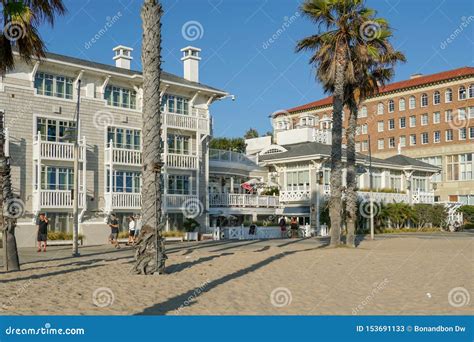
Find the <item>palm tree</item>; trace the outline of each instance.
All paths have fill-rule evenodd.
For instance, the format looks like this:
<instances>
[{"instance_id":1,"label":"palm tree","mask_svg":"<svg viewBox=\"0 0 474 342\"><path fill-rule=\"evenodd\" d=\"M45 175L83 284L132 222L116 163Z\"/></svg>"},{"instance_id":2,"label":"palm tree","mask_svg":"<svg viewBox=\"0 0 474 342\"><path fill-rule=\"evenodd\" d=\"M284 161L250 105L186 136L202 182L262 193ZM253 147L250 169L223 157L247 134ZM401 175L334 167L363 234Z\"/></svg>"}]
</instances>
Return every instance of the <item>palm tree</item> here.
<instances>
[{"instance_id":1,"label":"palm tree","mask_svg":"<svg viewBox=\"0 0 474 342\"><path fill-rule=\"evenodd\" d=\"M31 62L33 58L39 59L45 56L45 46L38 32L38 26L44 22L54 25L55 16L66 14L66 9L62 0L0 0L2 6L3 32L0 36L0 76L2 76L9 70L14 69L13 47L16 47L21 58L27 62Z\"/></svg>"},{"instance_id":2,"label":"palm tree","mask_svg":"<svg viewBox=\"0 0 474 342\"><path fill-rule=\"evenodd\" d=\"M152 274L156 272L160 274L164 273L166 258L164 244L164 239L162 235L163 224L161 208L161 191L162 187L161 180L161 170L162 166L161 155L162 151L161 142L160 84L161 70L161 19L163 12L161 4L158 0L145 0L141 14L143 24L142 56L143 72L143 130L142 207L141 213L142 219L142 230L137 241L136 256L136 262L133 271L138 274Z\"/></svg>"},{"instance_id":3,"label":"palm tree","mask_svg":"<svg viewBox=\"0 0 474 342\"><path fill-rule=\"evenodd\" d=\"M310 50L314 52L309 62L315 66L317 79L321 82L325 91L333 94L333 100L331 166L330 182L331 186L330 208L331 230L331 246L340 245L342 206L342 115L345 100L345 85L355 83L355 76L349 55L351 46L358 35L358 27L359 18L367 16L367 10L364 6L362 0L306 0L301 7L302 13L318 25L319 33L298 41L296 51Z\"/></svg>"}]
</instances>

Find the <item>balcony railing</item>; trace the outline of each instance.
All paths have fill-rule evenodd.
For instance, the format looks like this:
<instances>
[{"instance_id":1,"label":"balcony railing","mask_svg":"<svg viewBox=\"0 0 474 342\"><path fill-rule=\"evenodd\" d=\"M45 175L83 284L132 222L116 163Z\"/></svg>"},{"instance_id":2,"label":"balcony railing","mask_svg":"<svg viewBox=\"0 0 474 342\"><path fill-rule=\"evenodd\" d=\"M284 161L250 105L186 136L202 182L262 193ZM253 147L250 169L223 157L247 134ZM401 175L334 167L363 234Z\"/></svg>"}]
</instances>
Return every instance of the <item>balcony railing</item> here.
<instances>
[{"instance_id":1,"label":"balcony railing","mask_svg":"<svg viewBox=\"0 0 474 342\"><path fill-rule=\"evenodd\" d=\"M171 128L197 131L198 130L209 134L210 128L210 120L206 117L202 117L191 115L187 115L171 113L165 112L164 116L165 120L164 124L168 127Z\"/></svg>"},{"instance_id":2,"label":"balcony railing","mask_svg":"<svg viewBox=\"0 0 474 342\"><path fill-rule=\"evenodd\" d=\"M257 162L256 156L248 156L242 153L232 151L215 149L209 149L209 161L228 162L243 163L253 165Z\"/></svg>"},{"instance_id":3,"label":"balcony railing","mask_svg":"<svg viewBox=\"0 0 474 342\"><path fill-rule=\"evenodd\" d=\"M198 163L197 156L193 155L172 154L168 154L167 157L166 166L171 168L186 169L197 169L198 165Z\"/></svg>"},{"instance_id":4,"label":"balcony railing","mask_svg":"<svg viewBox=\"0 0 474 342\"><path fill-rule=\"evenodd\" d=\"M409 196L405 193L392 193L378 192L374 191L373 193L372 191L372 197L375 202L380 202L391 203L395 202L399 203L400 202L409 203ZM370 198L370 192L364 191L358 191L358 197L363 200L369 200Z\"/></svg>"},{"instance_id":5,"label":"balcony railing","mask_svg":"<svg viewBox=\"0 0 474 342\"><path fill-rule=\"evenodd\" d=\"M72 209L73 205L73 199L70 190L35 190L33 194L36 210L47 209ZM84 193L80 192L78 196L78 204L80 208L84 208Z\"/></svg>"},{"instance_id":6,"label":"balcony railing","mask_svg":"<svg viewBox=\"0 0 474 342\"><path fill-rule=\"evenodd\" d=\"M209 196L210 207L253 207L274 208L279 207L279 200L278 196L263 196L248 194L233 194L211 193Z\"/></svg>"},{"instance_id":7,"label":"balcony railing","mask_svg":"<svg viewBox=\"0 0 474 342\"><path fill-rule=\"evenodd\" d=\"M115 192L111 193L105 193L106 207L108 212L118 209L122 209L123 210L127 209L134 210L141 210L141 193L126 193Z\"/></svg>"},{"instance_id":8,"label":"balcony railing","mask_svg":"<svg viewBox=\"0 0 474 342\"><path fill-rule=\"evenodd\" d=\"M114 164L126 165L137 166L142 166L142 153L140 150L136 150L123 148L114 147L111 141L105 149L105 163L109 164L111 162Z\"/></svg>"},{"instance_id":9,"label":"balcony railing","mask_svg":"<svg viewBox=\"0 0 474 342\"><path fill-rule=\"evenodd\" d=\"M166 208L171 209L177 209L188 210L194 212L197 210L202 212L202 204L199 200L197 195L177 195L167 194L164 201Z\"/></svg>"},{"instance_id":10,"label":"balcony railing","mask_svg":"<svg viewBox=\"0 0 474 342\"><path fill-rule=\"evenodd\" d=\"M69 161L74 161L74 143L46 141L42 139L41 134L37 134L34 138L33 147L33 157L35 160L42 159L52 160ZM79 160L81 161L84 159L86 142L84 137L79 144Z\"/></svg>"}]
</instances>

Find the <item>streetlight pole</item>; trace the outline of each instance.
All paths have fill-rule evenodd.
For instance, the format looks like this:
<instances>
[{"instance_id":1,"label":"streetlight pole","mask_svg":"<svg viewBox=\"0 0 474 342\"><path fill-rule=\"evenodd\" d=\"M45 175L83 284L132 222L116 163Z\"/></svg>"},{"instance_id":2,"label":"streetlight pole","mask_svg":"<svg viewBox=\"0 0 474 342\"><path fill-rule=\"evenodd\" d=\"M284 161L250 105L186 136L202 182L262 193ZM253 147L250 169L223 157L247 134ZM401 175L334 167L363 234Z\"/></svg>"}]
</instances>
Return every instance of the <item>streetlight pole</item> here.
<instances>
[{"instance_id":1,"label":"streetlight pole","mask_svg":"<svg viewBox=\"0 0 474 342\"><path fill-rule=\"evenodd\" d=\"M73 245L72 256L76 257L80 256L78 249L79 213L78 215L79 209L79 150L79 126L80 104L80 91L81 81L79 78L77 86L77 102L75 124L74 145L74 149L73 153L74 157L74 186L72 194L73 200Z\"/></svg>"},{"instance_id":2,"label":"streetlight pole","mask_svg":"<svg viewBox=\"0 0 474 342\"><path fill-rule=\"evenodd\" d=\"M373 202L372 189L373 185L372 172L372 167L371 146L371 142L370 135L368 136L369 158L369 192L370 212L370 230L371 240L374 240L374 221Z\"/></svg>"}]
</instances>

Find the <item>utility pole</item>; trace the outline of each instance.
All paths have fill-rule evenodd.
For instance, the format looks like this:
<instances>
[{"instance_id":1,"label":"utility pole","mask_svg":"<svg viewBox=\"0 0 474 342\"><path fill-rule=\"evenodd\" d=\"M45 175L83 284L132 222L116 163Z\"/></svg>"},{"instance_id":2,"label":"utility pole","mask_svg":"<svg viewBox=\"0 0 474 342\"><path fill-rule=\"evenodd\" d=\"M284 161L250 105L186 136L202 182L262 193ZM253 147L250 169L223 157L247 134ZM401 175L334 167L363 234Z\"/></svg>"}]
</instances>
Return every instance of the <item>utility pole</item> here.
<instances>
[{"instance_id":1,"label":"utility pole","mask_svg":"<svg viewBox=\"0 0 474 342\"><path fill-rule=\"evenodd\" d=\"M77 103L75 120L74 147L74 152L73 150L74 158L74 186L72 191L73 207L73 245L72 256L76 257L80 256L78 249L79 213L79 181L79 154L80 150L79 145L79 127L80 105L80 91L81 81L79 78L77 86Z\"/></svg>"},{"instance_id":2,"label":"utility pole","mask_svg":"<svg viewBox=\"0 0 474 342\"><path fill-rule=\"evenodd\" d=\"M372 167L371 146L371 142L370 135L368 136L369 154L369 192L370 212L370 228L371 240L374 240L374 219L373 202L372 188L373 186L372 171Z\"/></svg>"},{"instance_id":3,"label":"utility pole","mask_svg":"<svg viewBox=\"0 0 474 342\"><path fill-rule=\"evenodd\" d=\"M3 260L5 273L9 271L8 264L7 238L7 226L4 217L3 213L0 213L2 230L2 238ZM0 126L1 130L0 134L2 135L1 139L3 140L3 145L4 150L0 152L1 160L6 162L7 158L5 148L5 120L4 113L2 110L1 115L1 119ZM3 183L0 190L2 193L2 198L3 202L1 208L5 203L5 194L3 190ZM4 169L5 165L3 163L0 170L3 181Z\"/></svg>"}]
</instances>

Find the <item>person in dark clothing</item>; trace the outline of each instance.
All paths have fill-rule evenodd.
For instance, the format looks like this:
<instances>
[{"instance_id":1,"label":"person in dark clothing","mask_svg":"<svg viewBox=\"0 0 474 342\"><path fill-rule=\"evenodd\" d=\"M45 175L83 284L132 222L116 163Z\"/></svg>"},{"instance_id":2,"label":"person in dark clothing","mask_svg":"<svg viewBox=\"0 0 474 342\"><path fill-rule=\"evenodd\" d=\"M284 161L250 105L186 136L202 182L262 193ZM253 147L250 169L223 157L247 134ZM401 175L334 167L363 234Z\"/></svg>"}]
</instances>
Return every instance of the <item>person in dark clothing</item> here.
<instances>
[{"instance_id":1,"label":"person in dark clothing","mask_svg":"<svg viewBox=\"0 0 474 342\"><path fill-rule=\"evenodd\" d=\"M38 248L37 252L41 252L42 248L42 243L43 245L43 252L46 252L47 240L48 226L49 222L45 214L42 212L39 216L39 220L37 222L37 236Z\"/></svg>"},{"instance_id":2,"label":"person in dark clothing","mask_svg":"<svg viewBox=\"0 0 474 342\"><path fill-rule=\"evenodd\" d=\"M279 225L281 230L281 238L286 238L287 236L287 226L286 219L283 217L281 217L279 221Z\"/></svg>"},{"instance_id":3,"label":"person in dark clothing","mask_svg":"<svg viewBox=\"0 0 474 342\"><path fill-rule=\"evenodd\" d=\"M290 220L291 234L292 238L296 238L298 234L298 221L296 217L292 217L291 222Z\"/></svg>"},{"instance_id":4,"label":"person in dark clothing","mask_svg":"<svg viewBox=\"0 0 474 342\"><path fill-rule=\"evenodd\" d=\"M111 233L109 239L110 243L115 246L116 249L120 248L118 241L119 226L119 222L115 214L113 213L112 213L109 220L109 224L108 224L111 229Z\"/></svg>"}]
</instances>

